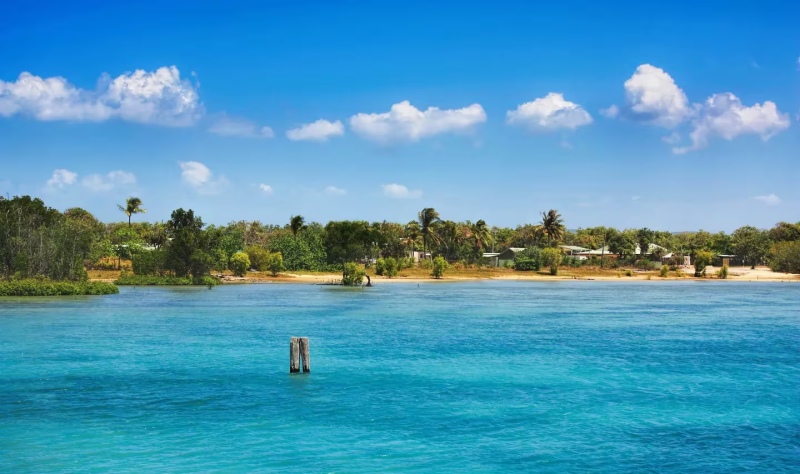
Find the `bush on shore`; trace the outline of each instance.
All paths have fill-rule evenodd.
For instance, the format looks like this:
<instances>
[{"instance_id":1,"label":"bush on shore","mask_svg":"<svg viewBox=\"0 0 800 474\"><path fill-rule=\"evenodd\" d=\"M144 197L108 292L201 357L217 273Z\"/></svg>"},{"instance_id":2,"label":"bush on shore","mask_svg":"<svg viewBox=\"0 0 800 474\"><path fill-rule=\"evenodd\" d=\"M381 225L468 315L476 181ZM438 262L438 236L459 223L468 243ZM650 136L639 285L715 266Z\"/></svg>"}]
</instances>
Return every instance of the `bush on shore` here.
<instances>
[{"instance_id":1,"label":"bush on shore","mask_svg":"<svg viewBox=\"0 0 800 474\"><path fill-rule=\"evenodd\" d=\"M69 281L53 281L41 278L30 278L17 280L0 281L0 296L56 296L79 295L99 295L116 294L120 291L114 284L103 282L95 282L81 281L77 282Z\"/></svg>"},{"instance_id":2,"label":"bush on shore","mask_svg":"<svg viewBox=\"0 0 800 474\"><path fill-rule=\"evenodd\" d=\"M161 276L148 275L121 274L119 278L114 283L121 286L187 286L191 285L204 286L217 286L220 282L218 279L208 276L194 278L190 277Z\"/></svg>"}]
</instances>

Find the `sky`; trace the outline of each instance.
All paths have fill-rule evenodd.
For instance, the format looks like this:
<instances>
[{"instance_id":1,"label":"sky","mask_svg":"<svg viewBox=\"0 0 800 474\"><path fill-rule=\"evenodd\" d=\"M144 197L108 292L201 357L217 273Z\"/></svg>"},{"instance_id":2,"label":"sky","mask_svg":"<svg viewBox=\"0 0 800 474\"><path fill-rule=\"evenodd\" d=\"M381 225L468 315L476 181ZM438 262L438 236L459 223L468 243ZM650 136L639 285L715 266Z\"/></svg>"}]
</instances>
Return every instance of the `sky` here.
<instances>
[{"instance_id":1,"label":"sky","mask_svg":"<svg viewBox=\"0 0 800 474\"><path fill-rule=\"evenodd\" d=\"M11 2L0 16L0 193L7 196L33 194L55 208L83 207L105 222L125 219L116 206L132 195L141 198L148 213L136 219L165 220L176 207L191 208L207 223L223 224L240 219L282 224L298 213L310 221L349 219L408 222L424 207L435 207L443 218L510 226L539 221L542 210L558 209L569 228L609 225L621 228L728 231L747 224L767 228L779 221L800 222L800 36L797 32L800 1L625 2L568 1L564 2L396 2L315 1L195 2Z\"/></svg>"}]
</instances>

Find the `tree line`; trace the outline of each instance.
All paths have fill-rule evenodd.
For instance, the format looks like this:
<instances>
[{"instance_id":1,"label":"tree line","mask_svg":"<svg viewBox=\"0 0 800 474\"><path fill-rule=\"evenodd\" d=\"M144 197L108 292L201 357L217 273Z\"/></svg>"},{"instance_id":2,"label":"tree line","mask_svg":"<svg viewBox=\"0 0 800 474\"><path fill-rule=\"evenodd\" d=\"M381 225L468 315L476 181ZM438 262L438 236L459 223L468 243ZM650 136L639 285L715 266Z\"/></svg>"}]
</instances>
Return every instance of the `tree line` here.
<instances>
[{"instance_id":1,"label":"tree line","mask_svg":"<svg viewBox=\"0 0 800 474\"><path fill-rule=\"evenodd\" d=\"M687 232L677 233L647 229L617 229L605 226L568 231L561 216L556 209L541 213L541 221L515 227L491 227L483 220L459 222L442 218L434 208L424 208L409 222L332 221L325 224L307 221L301 216L292 216L284 225L266 224L259 221L239 221L220 226L207 225L191 210L175 209L167 222L133 222L131 217L145 212L141 199L131 197L119 208L127 218L125 222L103 224L85 209L73 208L62 212L48 207L39 199L23 196L0 200L0 275L7 279L42 275L55 280L74 280L85 278L84 268L120 267L122 261L130 260L135 274L189 277L201 280L212 272L229 270L241 274L251 269L276 273L284 270L337 271L348 277L348 263L375 265L380 258L385 269L387 259L391 259L390 268L403 268L416 264L411 257L415 251L423 259L419 265L433 268L433 259L465 266L487 265L483 253L515 247L530 249L533 255L551 260L561 258L560 244L602 250L599 258L571 264L603 266L634 264L644 257L635 253L635 248L648 249L652 243L658 246L648 258L657 261L668 251L677 259L685 256L734 255L748 265L767 263L775 270L800 273L800 224L782 222L767 231L746 225L731 233Z\"/></svg>"}]
</instances>

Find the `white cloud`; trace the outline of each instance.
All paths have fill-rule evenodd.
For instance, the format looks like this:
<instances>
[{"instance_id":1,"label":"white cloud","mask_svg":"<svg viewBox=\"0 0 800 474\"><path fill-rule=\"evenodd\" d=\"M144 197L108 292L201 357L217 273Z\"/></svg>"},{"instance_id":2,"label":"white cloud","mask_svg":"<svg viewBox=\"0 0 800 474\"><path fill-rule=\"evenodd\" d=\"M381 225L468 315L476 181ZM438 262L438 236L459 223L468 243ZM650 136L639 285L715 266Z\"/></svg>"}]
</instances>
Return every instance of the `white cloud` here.
<instances>
[{"instance_id":1,"label":"white cloud","mask_svg":"<svg viewBox=\"0 0 800 474\"><path fill-rule=\"evenodd\" d=\"M692 110L684 91L678 87L672 77L662 69L648 64L642 64L624 84L627 102L626 114L633 118L646 121L653 124L668 128L677 126L692 115Z\"/></svg>"},{"instance_id":2,"label":"white cloud","mask_svg":"<svg viewBox=\"0 0 800 474\"><path fill-rule=\"evenodd\" d=\"M182 80L178 69L174 66L160 68L151 72L140 70L124 74L112 79L106 75L102 76L95 90L81 89L71 84L63 77L44 78L25 72L21 73L15 82L0 81L0 116L8 117L18 114L44 121L79 121L98 122L116 118L128 121L173 126L184 126L193 124L203 111L196 89L188 80Z\"/></svg>"},{"instance_id":3,"label":"white cloud","mask_svg":"<svg viewBox=\"0 0 800 474\"><path fill-rule=\"evenodd\" d=\"M680 142L681 138L680 134L676 132L673 132L669 135L661 137L661 140L665 143L672 145L674 145Z\"/></svg>"},{"instance_id":4,"label":"white cloud","mask_svg":"<svg viewBox=\"0 0 800 474\"><path fill-rule=\"evenodd\" d=\"M573 129L590 124L592 120L591 115L578 104L565 100L563 94L551 92L542 98L538 98L533 101L521 104L516 109L507 112L507 123L514 125L521 125L535 131L552 131L562 129Z\"/></svg>"},{"instance_id":5,"label":"white cloud","mask_svg":"<svg viewBox=\"0 0 800 474\"><path fill-rule=\"evenodd\" d=\"M344 135L344 126L341 121L331 122L327 120L321 119L311 123L304 124L297 128L291 129L286 132L286 136L293 141L316 141L323 142L332 137Z\"/></svg>"},{"instance_id":6,"label":"white cloud","mask_svg":"<svg viewBox=\"0 0 800 474\"><path fill-rule=\"evenodd\" d=\"M194 161L178 162L182 172L183 181L191 186L200 194L208 195L219 194L228 183L224 176L215 179L213 174L209 168L202 163Z\"/></svg>"},{"instance_id":7,"label":"white cloud","mask_svg":"<svg viewBox=\"0 0 800 474\"><path fill-rule=\"evenodd\" d=\"M269 195L273 194L273 188L269 185L262 183L260 185L259 183L259 188L264 194Z\"/></svg>"},{"instance_id":8,"label":"white cloud","mask_svg":"<svg viewBox=\"0 0 800 474\"><path fill-rule=\"evenodd\" d=\"M219 118L209 127L208 131L221 136L232 137L261 138L274 138L274 132L270 127L266 126L260 128L248 120L228 116L224 114Z\"/></svg>"},{"instance_id":9,"label":"white cloud","mask_svg":"<svg viewBox=\"0 0 800 474\"><path fill-rule=\"evenodd\" d=\"M761 201L766 204L769 205L777 205L781 203L782 202L780 198L776 195L774 194L770 194L768 195L756 196L754 199Z\"/></svg>"},{"instance_id":10,"label":"white cloud","mask_svg":"<svg viewBox=\"0 0 800 474\"><path fill-rule=\"evenodd\" d=\"M600 110L601 115L602 115L609 118L615 118L618 116L620 111L618 106L613 104L607 108L603 109Z\"/></svg>"},{"instance_id":11,"label":"white cloud","mask_svg":"<svg viewBox=\"0 0 800 474\"><path fill-rule=\"evenodd\" d=\"M118 186L132 185L136 183L136 178L134 174L126 171L118 170L116 171L111 171L105 175L97 174L93 174L86 177L82 180L82 185L87 188L93 191L108 191Z\"/></svg>"},{"instance_id":12,"label":"white cloud","mask_svg":"<svg viewBox=\"0 0 800 474\"><path fill-rule=\"evenodd\" d=\"M411 105L409 101L404 101L392 105L390 112L380 113L360 113L350 117L350 126L355 133L366 139L384 143L396 141L417 141L421 139L445 133L469 131L475 126L486 121L486 114L481 105L475 104L459 109L440 109L436 107L430 107L422 111Z\"/></svg>"},{"instance_id":13,"label":"white cloud","mask_svg":"<svg viewBox=\"0 0 800 474\"><path fill-rule=\"evenodd\" d=\"M423 195L421 190L409 190L406 186L395 183L381 185L385 196L392 198L399 199L408 199L419 198Z\"/></svg>"},{"instance_id":14,"label":"white cloud","mask_svg":"<svg viewBox=\"0 0 800 474\"><path fill-rule=\"evenodd\" d=\"M692 142L691 147L677 147L672 150L679 154L705 147L711 138L718 136L728 140L747 134L758 135L763 141L767 141L773 136L789 127L790 121L788 114L781 114L774 102L766 101L762 104L757 103L750 107L744 106L739 98L730 93L713 94L699 109L699 113L692 123L693 129L690 135Z\"/></svg>"},{"instance_id":15,"label":"white cloud","mask_svg":"<svg viewBox=\"0 0 800 474\"><path fill-rule=\"evenodd\" d=\"M57 188L62 188L65 186L71 185L75 183L78 176L77 173L75 173L66 169L55 169L52 174L50 179L46 183L48 188L54 189Z\"/></svg>"},{"instance_id":16,"label":"white cloud","mask_svg":"<svg viewBox=\"0 0 800 474\"><path fill-rule=\"evenodd\" d=\"M347 191L344 189L333 186L329 186L324 189L324 193L330 196L339 196L346 195Z\"/></svg>"}]
</instances>

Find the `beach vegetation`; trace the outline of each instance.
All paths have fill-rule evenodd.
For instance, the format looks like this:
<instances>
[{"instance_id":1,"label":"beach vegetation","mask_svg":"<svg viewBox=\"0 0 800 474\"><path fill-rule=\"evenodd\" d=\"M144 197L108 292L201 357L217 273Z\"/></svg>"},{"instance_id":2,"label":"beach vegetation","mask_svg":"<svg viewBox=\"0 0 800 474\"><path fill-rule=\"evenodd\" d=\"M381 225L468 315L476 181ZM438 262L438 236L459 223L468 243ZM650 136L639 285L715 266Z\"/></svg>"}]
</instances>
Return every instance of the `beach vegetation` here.
<instances>
[{"instance_id":1,"label":"beach vegetation","mask_svg":"<svg viewBox=\"0 0 800 474\"><path fill-rule=\"evenodd\" d=\"M706 267L710 265L713 259L713 255L710 251L704 250L699 251L695 252L694 263L695 270L694 277L706 277Z\"/></svg>"},{"instance_id":2,"label":"beach vegetation","mask_svg":"<svg viewBox=\"0 0 800 474\"><path fill-rule=\"evenodd\" d=\"M343 266L342 284L346 286L356 286L361 285L366 274L364 267L354 262L346 262Z\"/></svg>"},{"instance_id":3,"label":"beach vegetation","mask_svg":"<svg viewBox=\"0 0 800 474\"><path fill-rule=\"evenodd\" d=\"M800 273L800 240L796 241L779 241L772 245L769 256L769 266L774 271L790 273Z\"/></svg>"},{"instance_id":4,"label":"beach vegetation","mask_svg":"<svg viewBox=\"0 0 800 474\"><path fill-rule=\"evenodd\" d=\"M5 280L5 281L0 280L0 296L67 296L90 295L100 295L117 294L119 291L116 285L106 282L74 281L54 281L40 276L40 278L29 278Z\"/></svg>"},{"instance_id":5,"label":"beach vegetation","mask_svg":"<svg viewBox=\"0 0 800 474\"><path fill-rule=\"evenodd\" d=\"M443 277L445 272L448 268L448 264L446 260L441 256L437 256L437 257L433 259L432 266L432 271L431 275L436 279L439 279Z\"/></svg>"},{"instance_id":6,"label":"beach vegetation","mask_svg":"<svg viewBox=\"0 0 800 474\"><path fill-rule=\"evenodd\" d=\"M753 268L764 261L769 253L771 244L769 236L769 232L761 230L751 226L744 226L735 230L732 235L732 245L736 255Z\"/></svg>"},{"instance_id":7,"label":"beach vegetation","mask_svg":"<svg viewBox=\"0 0 800 474\"><path fill-rule=\"evenodd\" d=\"M251 262L248 253L242 252L237 252L231 257L229 266L232 273L236 276L241 277L245 275L248 270L251 266Z\"/></svg>"},{"instance_id":8,"label":"beach vegetation","mask_svg":"<svg viewBox=\"0 0 800 474\"><path fill-rule=\"evenodd\" d=\"M670 270L668 265L662 265L659 271L659 273L660 277L665 278L667 278L669 274L669 270Z\"/></svg>"}]
</instances>

